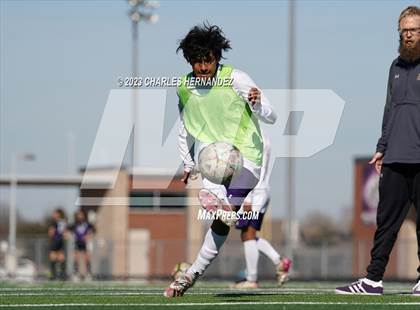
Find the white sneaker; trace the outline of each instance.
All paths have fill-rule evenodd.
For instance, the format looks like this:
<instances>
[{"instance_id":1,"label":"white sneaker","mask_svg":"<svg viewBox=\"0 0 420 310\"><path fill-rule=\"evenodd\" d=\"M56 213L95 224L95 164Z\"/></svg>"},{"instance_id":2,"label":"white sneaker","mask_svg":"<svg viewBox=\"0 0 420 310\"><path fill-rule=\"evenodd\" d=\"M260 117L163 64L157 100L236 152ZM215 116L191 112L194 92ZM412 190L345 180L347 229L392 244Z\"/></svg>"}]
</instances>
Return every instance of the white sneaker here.
<instances>
[{"instance_id":1,"label":"white sneaker","mask_svg":"<svg viewBox=\"0 0 420 310\"><path fill-rule=\"evenodd\" d=\"M413 288L412 291L412 295L416 296L420 296L420 279Z\"/></svg>"}]
</instances>

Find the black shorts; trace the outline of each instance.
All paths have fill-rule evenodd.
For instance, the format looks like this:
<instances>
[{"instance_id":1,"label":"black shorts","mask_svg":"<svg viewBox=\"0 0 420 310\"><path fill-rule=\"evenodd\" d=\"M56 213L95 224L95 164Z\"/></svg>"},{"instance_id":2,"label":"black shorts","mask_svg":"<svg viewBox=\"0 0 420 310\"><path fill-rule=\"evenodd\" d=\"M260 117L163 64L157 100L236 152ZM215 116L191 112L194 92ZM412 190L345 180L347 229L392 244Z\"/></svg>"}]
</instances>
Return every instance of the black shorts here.
<instances>
[{"instance_id":1,"label":"black shorts","mask_svg":"<svg viewBox=\"0 0 420 310\"><path fill-rule=\"evenodd\" d=\"M87 250L86 243L84 242L76 242L75 245L75 250L79 251L83 251L86 252Z\"/></svg>"},{"instance_id":2,"label":"black shorts","mask_svg":"<svg viewBox=\"0 0 420 310\"><path fill-rule=\"evenodd\" d=\"M52 251L64 251L64 243L62 239L58 239L60 240L52 240L50 241L50 245L49 250Z\"/></svg>"},{"instance_id":3,"label":"black shorts","mask_svg":"<svg viewBox=\"0 0 420 310\"><path fill-rule=\"evenodd\" d=\"M260 231L263 221L264 215L265 214L260 212L259 214L258 212L258 218L256 219L249 219L239 218L235 226L238 229L244 229L250 226L251 226L256 229L254 230Z\"/></svg>"}]
</instances>

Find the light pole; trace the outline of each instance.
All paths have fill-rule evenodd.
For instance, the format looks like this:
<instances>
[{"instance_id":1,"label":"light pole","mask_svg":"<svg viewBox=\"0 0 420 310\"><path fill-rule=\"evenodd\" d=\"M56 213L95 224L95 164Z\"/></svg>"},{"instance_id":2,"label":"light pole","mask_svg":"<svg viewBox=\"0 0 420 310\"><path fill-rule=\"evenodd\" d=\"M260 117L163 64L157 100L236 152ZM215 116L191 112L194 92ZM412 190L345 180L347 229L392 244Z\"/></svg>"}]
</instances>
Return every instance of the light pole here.
<instances>
[{"instance_id":1,"label":"light pole","mask_svg":"<svg viewBox=\"0 0 420 310\"><path fill-rule=\"evenodd\" d=\"M290 118L290 132L288 148L289 154L287 162L287 185L286 200L288 224L287 227L287 243L286 252L289 257L293 256L294 241L295 209L295 161L293 157L294 156L295 146L294 136L292 136L296 131L296 126L294 118L289 116ZM293 111L294 105L295 71L295 4L294 0L289 0L289 16L288 25L289 29L288 46L289 47L288 52L288 91L287 98L289 107L289 111Z\"/></svg>"},{"instance_id":2,"label":"light pole","mask_svg":"<svg viewBox=\"0 0 420 310\"><path fill-rule=\"evenodd\" d=\"M138 26L141 21L146 21L152 23L156 23L158 19L158 15L150 11L159 7L159 1L135 0L128 0L130 7L128 14L131 20L132 24L132 77L135 78L139 76L138 61L138 41L139 31ZM137 113L137 108L138 98L137 93L134 89L132 92L132 118L133 132L135 133L135 128ZM131 171L133 174L133 170L136 165L135 158L136 151L135 150L135 135L132 135L131 144L132 148L131 151Z\"/></svg>"},{"instance_id":3,"label":"light pole","mask_svg":"<svg viewBox=\"0 0 420 310\"><path fill-rule=\"evenodd\" d=\"M35 155L30 153L24 153L22 154L14 154L11 159L10 182L9 210L9 221L8 252L6 262L6 267L8 274L14 277L16 270L17 265L16 248L16 211L17 189L18 184L17 181L17 165L19 160L27 161L31 161L35 160Z\"/></svg>"}]
</instances>

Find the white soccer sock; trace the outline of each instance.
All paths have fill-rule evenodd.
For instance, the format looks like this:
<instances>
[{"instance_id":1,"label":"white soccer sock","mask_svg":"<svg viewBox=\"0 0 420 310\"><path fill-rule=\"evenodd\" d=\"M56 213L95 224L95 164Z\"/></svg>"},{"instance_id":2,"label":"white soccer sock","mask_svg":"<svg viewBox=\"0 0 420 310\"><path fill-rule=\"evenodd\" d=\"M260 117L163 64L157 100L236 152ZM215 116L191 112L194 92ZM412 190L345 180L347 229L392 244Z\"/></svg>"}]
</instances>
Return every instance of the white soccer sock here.
<instances>
[{"instance_id":1,"label":"white soccer sock","mask_svg":"<svg viewBox=\"0 0 420 310\"><path fill-rule=\"evenodd\" d=\"M219 254L219 250L225 241L228 235L223 236L217 234L210 228L206 234L203 244L199 252L195 261L192 265L188 270L187 273L193 276L197 273L201 276L210 264L214 258Z\"/></svg>"},{"instance_id":2,"label":"white soccer sock","mask_svg":"<svg viewBox=\"0 0 420 310\"><path fill-rule=\"evenodd\" d=\"M277 266L280 262L280 255L272 246L268 241L262 238L258 238L257 243L257 247L259 251L260 251L272 260L273 264Z\"/></svg>"},{"instance_id":3,"label":"white soccer sock","mask_svg":"<svg viewBox=\"0 0 420 310\"><path fill-rule=\"evenodd\" d=\"M259 254L257 246L257 242L254 238L254 240L248 240L243 242L247 269L247 280L252 282L256 282L257 280L257 273Z\"/></svg>"}]
</instances>

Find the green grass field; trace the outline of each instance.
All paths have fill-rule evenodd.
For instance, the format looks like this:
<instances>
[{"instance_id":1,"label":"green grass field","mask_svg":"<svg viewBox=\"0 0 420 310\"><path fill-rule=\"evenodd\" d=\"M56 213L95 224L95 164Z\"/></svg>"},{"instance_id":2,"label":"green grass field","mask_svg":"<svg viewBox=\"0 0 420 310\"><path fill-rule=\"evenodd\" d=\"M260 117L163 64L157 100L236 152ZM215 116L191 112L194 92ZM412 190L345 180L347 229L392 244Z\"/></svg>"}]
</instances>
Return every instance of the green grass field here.
<instances>
[{"instance_id":1,"label":"green grass field","mask_svg":"<svg viewBox=\"0 0 420 310\"><path fill-rule=\"evenodd\" d=\"M209 282L201 281L183 297L170 299L163 297L162 293L166 283L144 284L125 282L59 283L61 282L32 284L0 283L0 309L25 309L29 308L44 309L139 309L209 309L213 310L236 309L338 309L342 310L349 309L420 309L420 298L409 295L412 284L386 283L384 296L351 296L335 295L333 291L336 286L344 283L320 282L290 282L283 288L277 288L274 283L264 282L263 287L257 290L244 290L230 289L227 282Z\"/></svg>"}]
</instances>

